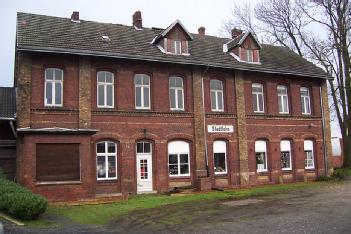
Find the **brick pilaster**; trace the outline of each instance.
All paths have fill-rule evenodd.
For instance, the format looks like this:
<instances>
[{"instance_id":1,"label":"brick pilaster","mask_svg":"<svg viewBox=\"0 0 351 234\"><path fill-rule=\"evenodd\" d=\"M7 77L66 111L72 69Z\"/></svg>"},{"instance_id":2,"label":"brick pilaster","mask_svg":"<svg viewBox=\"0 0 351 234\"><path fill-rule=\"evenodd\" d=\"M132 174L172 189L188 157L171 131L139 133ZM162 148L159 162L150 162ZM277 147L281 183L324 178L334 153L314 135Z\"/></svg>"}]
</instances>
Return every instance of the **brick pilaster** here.
<instances>
[{"instance_id":1,"label":"brick pilaster","mask_svg":"<svg viewBox=\"0 0 351 234\"><path fill-rule=\"evenodd\" d=\"M244 82L243 75L243 71L235 71L235 83L237 115L237 126L238 144L240 171L240 182L241 186L245 186L249 184L249 175L248 154L247 137L246 132L246 128L245 105Z\"/></svg>"},{"instance_id":2,"label":"brick pilaster","mask_svg":"<svg viewBox=\"0 0 351 234\"><path fill-rule=\"evenodd\" d=\"M203 93L203 80L202 73L200 69L193 69L193 78L194 112L194 120L195 150L195 155L196 167L195 171L196 173L196 178L207 177L206 163L205 152L205 138L204 125L205 121L204 116Z\"/></svg>"},{"instance_id":3,"label":"brick pilaster","mask_svg":"<svg viewBox=\"0 0 351 234\"><path fill-rule=\"evenodd\" d=\"M328 98L328 90L327 83L326 81L322 81L321 87L322 93L321 92L322 98L322 106L324 114L325 128L325 144L327 155L327 164L328 172L329 176L333 172L332 155L331 135L330 116Z\"/></svg>"},{"instance_id":4,"label":"brick pilaster","mask_svg":"<svg viewBox=\"0 0 351 234\"><path fill-rule=\"evenodd\" d=\"M17 99L17 124L18 128L23 128L30 127L30 118L31 84L32 57L30 53L26 52L18 52L17 69L16 75Z\"/></svg>"},{"instance_id":5,"label":"brick pilaster","mask_svg":"<svg viewBox=\"0 0 351 234\"><path fill-rule=\"evenodd\" d=\"M79 59L79 128L83 129L86 128L90 128L91 126L91 62L90 58L85 56L81 56Z\"/></svg>"}]
</instances>

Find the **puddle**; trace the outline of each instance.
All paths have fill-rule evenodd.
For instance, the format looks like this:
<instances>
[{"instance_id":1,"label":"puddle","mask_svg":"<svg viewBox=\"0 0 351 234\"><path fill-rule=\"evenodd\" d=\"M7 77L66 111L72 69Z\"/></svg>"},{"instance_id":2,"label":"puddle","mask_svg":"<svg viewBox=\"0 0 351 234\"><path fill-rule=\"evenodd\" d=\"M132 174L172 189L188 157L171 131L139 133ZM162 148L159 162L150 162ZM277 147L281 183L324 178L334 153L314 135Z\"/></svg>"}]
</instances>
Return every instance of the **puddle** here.
<instances>
[{"instance_id":1,"label":"puddle","mask_svg":"<svg viewBox=\"0 0 351 234\"><path fill-rule=\"evenodd\" d=\"M245 206L247 205L259 203L264 201L265 200L253 199L247 199L243 200L236 200L224 202L221 204L228 206L234 206L232 207L239 206Z\"/></svg>"}]
</instances>

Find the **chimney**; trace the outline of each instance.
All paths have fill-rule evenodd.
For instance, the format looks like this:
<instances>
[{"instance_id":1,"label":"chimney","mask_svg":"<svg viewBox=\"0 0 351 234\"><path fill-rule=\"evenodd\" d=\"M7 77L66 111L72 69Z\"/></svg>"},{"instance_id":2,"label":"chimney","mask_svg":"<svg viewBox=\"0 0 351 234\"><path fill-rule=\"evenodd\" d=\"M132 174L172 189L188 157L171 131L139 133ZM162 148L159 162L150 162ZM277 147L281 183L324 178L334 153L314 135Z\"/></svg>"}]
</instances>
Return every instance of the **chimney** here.
<instances>
[{"instance_id":1,"label":"chimney","mask_svg":"<svg viewBox=\"0 0 351 234\"><path fill-rule=\"evenodd\" d=\"M80 21L79 16L79 12L77 11L73 11L72 15L71 16L71 21L75 22L79 22Z\"/></svg>"},{"instance_id":2,"label":"chimney","mask_svg":"<svg viewBox=\"0 0 351 234\"><path fill-rule=\"evenodd\" d=\"M201 35L205 35L205 27L202 26L198 28L198 34Z\"/></svg>"},{"instance_id":3,"label":"chimney","mask_svg":"<svg viewBox=\"0 0 351 234\"><path fill-rule=\"evenodd\" d=\"M242 34L243 32L243 30L237 28L233 28L235 29L232 29L231 34L232 32L232 38L234 38Z\"/></svg>"},{"instance_id":4,"label":"chimney","mask_svg":"<svg viewBox=\"0 0 351 234\"><path fill-rule=\"evenodd\" d=\"M141 13L140 11L136 11L133 15L132 18L133 22L133 26L138 29L142 29L142 18Z\"/></svg>"}]
</instances>

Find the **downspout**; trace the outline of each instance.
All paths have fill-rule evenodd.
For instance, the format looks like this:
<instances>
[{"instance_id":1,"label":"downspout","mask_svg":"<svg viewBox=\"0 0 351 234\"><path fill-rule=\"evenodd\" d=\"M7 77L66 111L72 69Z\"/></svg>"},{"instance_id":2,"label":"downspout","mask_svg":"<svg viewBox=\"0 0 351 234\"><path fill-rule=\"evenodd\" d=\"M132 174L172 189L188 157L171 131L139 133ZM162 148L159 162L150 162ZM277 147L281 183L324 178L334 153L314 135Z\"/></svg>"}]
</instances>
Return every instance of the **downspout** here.
<instances>
[{"instance_id":1,"label":"downspout","mask_svg":"<svg viewBox=\"0 0 351 234\"><path fill-rule=\"evenodd\" d=\"M327 177L328 171L328 161L327 156L326 141L326 137L325 120L324 105L322 95L322 87L320 87L320 101L322 117L322 128L323 138L323 142L324 148L323 146L324 160L324 164L325 174Z\"/></svg>"},{"instance_id":2,"label":"downspout","mask_svg":"<svg viewBox=\"0 0 351 234\"><path fill-rule=\"evenodd\" d=\"M204 135L205 153L205 157L206 165L207 177L211 176L210 175L209 171L208 158L207 138L206 123L206 115L204 99L204 76L207 72L209 68L208 64L207 66L201 77L202 85L202 101L203 111L204 125L203 129L204 131Z\"/></svg>"},{"instance_id":3,"label":"downspout","mask_svg":"<svg viewBox=\"0 0 351 234\"><path fill-rule=\"evenodd\" d=\"M15 128L14 127L13 120L10 121L10 126L13 134L15 138L17 138L17 134Z\"/></svg>"}]
</instances>

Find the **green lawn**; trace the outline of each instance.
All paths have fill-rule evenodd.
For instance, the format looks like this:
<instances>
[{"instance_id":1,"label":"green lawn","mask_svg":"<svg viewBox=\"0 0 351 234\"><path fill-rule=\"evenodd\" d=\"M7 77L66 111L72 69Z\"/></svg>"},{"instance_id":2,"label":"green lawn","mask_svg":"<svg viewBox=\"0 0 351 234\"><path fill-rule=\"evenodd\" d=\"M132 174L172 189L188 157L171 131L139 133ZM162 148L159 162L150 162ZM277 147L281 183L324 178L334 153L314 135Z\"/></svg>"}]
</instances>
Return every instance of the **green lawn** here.
<instances>
[{"instance_id":1,"label":"green lawn","mask_svg":"<svg viewBox=\"0 0 351 234\"><path fill-rule=\"evenodd\" d=\"M62 216L67 218L74 222L85 224L105 224L116 217L127 214L138 209L159 208L165 205L172 204L179 204L189 202L195 202L217 200L233 199L254 196L261 196L298 190L318 188L328 185L334 184L337 182L332 182L327 182L298 183L278 185L269 185L247 189L240 189L221 191L215 191L190 195L180 196L156 195L144 195L132 196L126 201L121 201L113 203L96 205L69 206L59 207L50 206L46 214L43 218L35 221L26 221L25 224L32 226L38 226L57 225L54 221L47 221L45 217L52 216Z\"/></svg>"}]
</instances>

